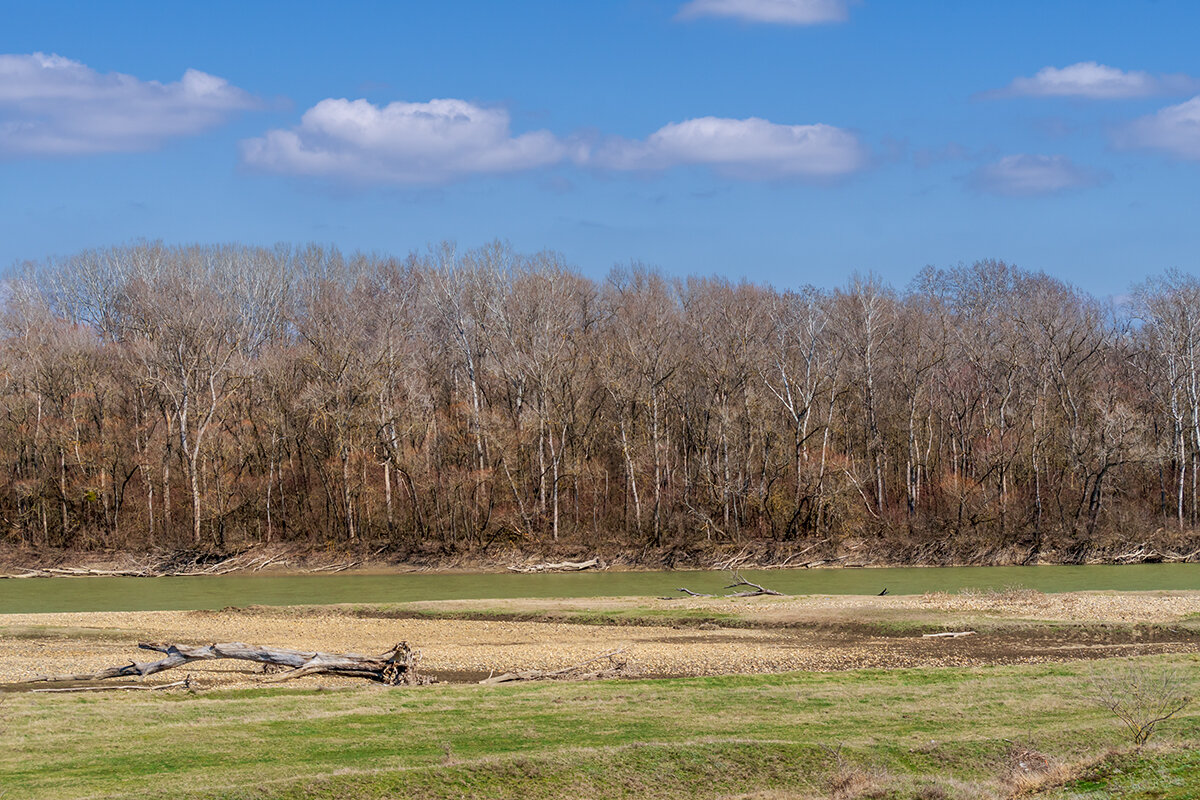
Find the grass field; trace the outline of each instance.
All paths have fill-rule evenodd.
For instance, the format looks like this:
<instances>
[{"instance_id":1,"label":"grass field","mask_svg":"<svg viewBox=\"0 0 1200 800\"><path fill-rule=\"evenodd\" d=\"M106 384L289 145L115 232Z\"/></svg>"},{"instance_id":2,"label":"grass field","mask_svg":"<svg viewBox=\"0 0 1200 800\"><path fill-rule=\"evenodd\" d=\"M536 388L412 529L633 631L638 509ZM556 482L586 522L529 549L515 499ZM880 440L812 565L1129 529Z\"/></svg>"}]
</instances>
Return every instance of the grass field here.
<instances>
[{"instance_id":1,"label":"grass field","mask_svg":"<svg viewBox=\"0 0 1200 800\"><path fill-rule=\"evenodd\" d=\"M1040 788L1052 797L1200 798L1200 703L1165 724L1143 753L1133 753L1118 722L1092 701L1094 678L1123 669L1124 659L1045 665L788 674L658 680L384 689L372 686L330 690L276 688L185 693L7 694L0 705L0 798L120 797L231 798L383 798L754 797L916 798L920 800L1007 796ZM1136 658L1139 670L1176 672L1187 685L1200 687L1200 660L1195 654Z\"/></svg>"}]
</instances>

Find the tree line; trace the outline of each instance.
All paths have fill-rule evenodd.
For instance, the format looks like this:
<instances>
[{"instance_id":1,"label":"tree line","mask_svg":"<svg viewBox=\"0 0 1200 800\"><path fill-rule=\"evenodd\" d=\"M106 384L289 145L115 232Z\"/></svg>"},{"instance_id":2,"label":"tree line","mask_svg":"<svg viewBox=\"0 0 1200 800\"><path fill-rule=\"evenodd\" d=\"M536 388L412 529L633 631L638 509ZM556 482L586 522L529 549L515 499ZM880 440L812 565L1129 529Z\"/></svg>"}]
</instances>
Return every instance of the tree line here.
<instances>
[{"instance_id":1,"label":"tree line","mask_svg":"<svg viewBox=\"0 0 1200 800\"><path fill-rule=\"evenodd\" d=\"M273 542L446 554L514 546L611 547L654 553L756 543L783 551L846 549L915 561L1077 560L1147 541L1178 549L1194 542L1200 503L1200 280L1172 271L1134 286L1128 302L1116 307L1055 278L995 261L924 271L902 291L870 276L852 276L841 288L785 290L709 277L669 278L638 263L618 266L602 282L586 278L555 253L520 254L501 242L462 252L449 243L404 258L342 253L331 247L172 246L144 242L28 264L5 284L0 392L0 542L39 548L230 548Z\"/></svg>"}]
</instances>

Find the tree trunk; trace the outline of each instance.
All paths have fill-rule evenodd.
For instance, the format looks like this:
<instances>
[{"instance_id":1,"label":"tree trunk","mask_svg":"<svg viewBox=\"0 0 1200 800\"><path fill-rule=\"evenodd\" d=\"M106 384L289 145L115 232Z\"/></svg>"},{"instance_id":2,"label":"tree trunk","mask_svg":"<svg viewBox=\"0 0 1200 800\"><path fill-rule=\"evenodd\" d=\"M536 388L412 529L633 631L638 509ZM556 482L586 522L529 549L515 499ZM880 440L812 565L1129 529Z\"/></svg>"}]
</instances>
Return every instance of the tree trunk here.
<instances>
[{"instance_id":1,"label":"tree trunk","mask_svg":"<svg viewBox=\"0 0 1200 800\"><path fill-rule=\"evenodd\" d=\"M405 684L411 685L423 682L415 673L416 655L405 642L400 642L389 651L377 656L367 656L350 653L335 654L264 647L234 642L194 646L160 643L138 643L139 648L167 654L165 658L152 662L135 662L90 673L58 676L38 676L26 682L96 681L115 677L146 676L197 661L224 659L245 660L293 668L275 676L271 680L282 680L314 674L331 674L349 677L360 677L390 685Z\"/></svg>"}]
</instances>

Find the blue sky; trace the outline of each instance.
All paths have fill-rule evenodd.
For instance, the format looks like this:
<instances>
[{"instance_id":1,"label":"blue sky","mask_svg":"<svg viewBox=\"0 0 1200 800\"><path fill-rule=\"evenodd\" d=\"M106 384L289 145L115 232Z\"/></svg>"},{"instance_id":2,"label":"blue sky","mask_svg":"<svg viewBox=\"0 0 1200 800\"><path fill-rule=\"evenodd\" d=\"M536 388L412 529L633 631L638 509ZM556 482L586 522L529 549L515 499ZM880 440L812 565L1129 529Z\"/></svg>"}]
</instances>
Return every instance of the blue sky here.
<instances>
[{"instance_id":1,"label":"blue sky","mask_svg":"<svg viewBox=\"0 0 1200 800\"><path fill-rule=\"evenodd\" d=\"M502 237L521 250L556 249L590 276L602 277L614 263L640 259L673 274L719 274L787 287L840 285L852 271L871 271L902 287L923 267L994 257L1062 277L1098 294L1117 294L1149 274L1173 267L1196 271L1200 174L1200 2L828 0L567 0L543 2L438 2L320 3L0 3L0 265L144 238L181 242L330 242L342 247L402 254L448 238L468 247Z\"/></svg>"}]
</instances>

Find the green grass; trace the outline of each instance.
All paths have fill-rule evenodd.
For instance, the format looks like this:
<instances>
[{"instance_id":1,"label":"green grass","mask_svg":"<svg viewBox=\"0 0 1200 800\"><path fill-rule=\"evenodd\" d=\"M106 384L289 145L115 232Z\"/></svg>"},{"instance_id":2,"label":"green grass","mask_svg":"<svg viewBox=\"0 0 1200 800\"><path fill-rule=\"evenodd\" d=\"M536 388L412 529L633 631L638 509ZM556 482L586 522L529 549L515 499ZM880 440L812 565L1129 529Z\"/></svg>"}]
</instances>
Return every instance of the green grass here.
<instances>
[{"instance_id":1,"label":"green grass","mask_svg":"<svg viewBox=\"0 0 1200 800\"><path fill-rule=\"evenodd\" d=\"M764 627L752 618L738 613L696 609L668 609L641 607L619 608L603 611L569 608L554 610L502 610L484 607L444 609L414 608L406 604L346 605L310 607L298 606L288 608L287 613L308 613L315 610L327 611L337 610L352 616L364 617L454 620L563 622L567 623L612 626L657 626L668 625L697 626L708 623L724 627ZM279 609L268 608L265 612L278 615Z\"/></svg>"},{"instance_id":2,"label":"green grass","mask_svg":"<svg viewBox=\"0 0 1200 800\"><path fill-rule=\"evenodd\" d=\"M1086 761L1125 744L1118 723L1087 700L1092 673L1116 668L1110 661L1067 664L720 677L672 680L526 684L494 687L456 686L387 689L371 686L331 691L279 688L176 694L9 695L0 706L0 798L136 797L359 800L385 798L721 797L760 793L763 798L826 796L830 776L849 765L873 774L886 785L882 796L902 797L953 798L1004 796L1007 753L1014 742L1024 743L1065 764ZM1156 740L1169 748L1162 757L1200 741L1200 708L1164 724ZM1193 655L1140 659L1146 669L1176 669L1194 684L1200 683L1200 660Z\"/></svg>"},{"instance_id":3,"label":"green grass","mask_svg":"<svg viewBox=\"0 0 1200 800\"><path fill-rule=\"evenodd\" d=\"M1200 750L1191 748L1164 752L1125 753L1106 758L1083 774L1047 796L1049 800L1195 800L1200 797Z\"/></svg>"},{"instance_id":4,"label":"green grass","mask_svg":"<svg viewBox=\"0 0 1200 800\"><path fill-rule=\"evenodd\" d=\"M21 626L0 627L3 637L17 639L48 639L105 640L135 639L141 634L137 631L117 628L113 628L42 625L25 625Z\"/></svg>"}]
</instances>

